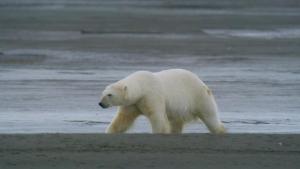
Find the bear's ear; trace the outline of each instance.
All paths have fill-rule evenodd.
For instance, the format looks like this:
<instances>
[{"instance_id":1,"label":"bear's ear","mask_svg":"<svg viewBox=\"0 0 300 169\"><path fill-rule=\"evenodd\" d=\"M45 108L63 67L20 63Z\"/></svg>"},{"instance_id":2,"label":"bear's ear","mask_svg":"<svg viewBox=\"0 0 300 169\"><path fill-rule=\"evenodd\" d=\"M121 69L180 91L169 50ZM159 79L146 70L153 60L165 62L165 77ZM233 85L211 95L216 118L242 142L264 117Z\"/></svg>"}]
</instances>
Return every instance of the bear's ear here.
<instances>
[{"instance_id":1,"label":"bear's ear","mask_svg":"<svg viewBox=\"0 0 300 169\"><path fill-rule=\"evenodd\" d=\"M128 96L128 91L127 93L128 88L125 84L123 87L123 91L124 99L127 100Z\"/></svg>"}]
</instances>

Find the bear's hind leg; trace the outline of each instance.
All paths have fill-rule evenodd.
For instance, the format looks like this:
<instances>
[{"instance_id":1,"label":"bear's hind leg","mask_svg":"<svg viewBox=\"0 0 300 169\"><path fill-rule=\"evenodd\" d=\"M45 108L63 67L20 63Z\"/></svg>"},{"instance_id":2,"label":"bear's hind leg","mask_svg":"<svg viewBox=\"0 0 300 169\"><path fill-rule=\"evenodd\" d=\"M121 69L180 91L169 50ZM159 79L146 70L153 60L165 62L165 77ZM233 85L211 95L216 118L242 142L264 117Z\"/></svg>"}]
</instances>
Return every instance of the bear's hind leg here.
<instances>
[{"instance_id":1,"label":"bear's hind leg","mask_svg":"<svg viewBox=\"0 0 300 169\"><path fill-rule=\"evenodd\" d=\"M214 111L213 113L205 114L207 115L202 115L200 118L204 123L207 127L211 133L219 135L221 134L225 134L226 132L226 130L224 126L220 120L219 119L216 113Z\"/></svg>"},{"instance_id":2,"label":"bear's hind leg","mask_svg":"<svg viewBox=\"0 0 300 169\"><path fill-rule=\"evenodd\" d=\"M130 127L133 123L136 118L141 114L139 110L134 106L120 106L117 114L106 130L106 133L122 133L129 129Z\"/></svg>"}]
</instances>

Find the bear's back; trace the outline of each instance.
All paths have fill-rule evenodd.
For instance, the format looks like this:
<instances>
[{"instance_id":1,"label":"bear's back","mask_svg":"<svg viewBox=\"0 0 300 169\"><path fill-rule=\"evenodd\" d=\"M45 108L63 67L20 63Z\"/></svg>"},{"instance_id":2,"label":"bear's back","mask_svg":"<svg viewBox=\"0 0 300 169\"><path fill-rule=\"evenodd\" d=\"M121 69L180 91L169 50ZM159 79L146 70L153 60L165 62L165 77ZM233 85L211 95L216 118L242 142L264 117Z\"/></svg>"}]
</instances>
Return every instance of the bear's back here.
<instances>
[{"instance_id":1,"label":"bear's back","mask_svg":"<svg viewBox=\"0 0 300 169\"><path fill-rule=\"evenodd\" d=\"M201 97L203 91L203 87L205 87L205 85L200 79L198 76L191 72L183 69L169 69L171 70L166 70L159 72L153 74L158 77L160 80L163 87L163 93L165 97L167 106L167 108L173 109L169 111L185 112L188 111L194 111L188 108L195 107L194 104L198 104L198 98Z\"/></svg>"},{"instance_id":2,"label":"bear's back","mask_svg":"<svg viewBox=\"0 0 300 169\"><path fill-rule=\"evenodd\" d=\"M205 85L199 77L195 74L189 71L182 69L168 69L170 70L166 70L159 72L154 73L155 76L158 77L164 86L170 88L174 87L178 89L179 88L195 89L196 88L200 86L204 86Z\"/></svg>"}]
</instances>

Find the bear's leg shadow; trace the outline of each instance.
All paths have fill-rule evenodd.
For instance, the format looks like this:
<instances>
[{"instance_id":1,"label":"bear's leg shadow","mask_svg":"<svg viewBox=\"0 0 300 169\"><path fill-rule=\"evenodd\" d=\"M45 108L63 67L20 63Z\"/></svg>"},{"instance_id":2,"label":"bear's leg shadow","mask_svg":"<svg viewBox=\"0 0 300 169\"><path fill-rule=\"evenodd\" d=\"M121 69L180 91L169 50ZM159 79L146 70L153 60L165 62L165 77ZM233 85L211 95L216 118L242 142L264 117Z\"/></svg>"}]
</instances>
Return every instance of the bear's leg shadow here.
<instances>
[{"instance_id":1,"label":"bear's leg shadow","mask_svg":"<svg viewBox=\"0 0 300 169\"><path fill-rule=\"evenodd\" d=\"M134 106L120 106L117 114L106 130L106 133L122 133L128 130L131 126L136 118L141 114L139 110Z\"/></svg>"}]
</instances>

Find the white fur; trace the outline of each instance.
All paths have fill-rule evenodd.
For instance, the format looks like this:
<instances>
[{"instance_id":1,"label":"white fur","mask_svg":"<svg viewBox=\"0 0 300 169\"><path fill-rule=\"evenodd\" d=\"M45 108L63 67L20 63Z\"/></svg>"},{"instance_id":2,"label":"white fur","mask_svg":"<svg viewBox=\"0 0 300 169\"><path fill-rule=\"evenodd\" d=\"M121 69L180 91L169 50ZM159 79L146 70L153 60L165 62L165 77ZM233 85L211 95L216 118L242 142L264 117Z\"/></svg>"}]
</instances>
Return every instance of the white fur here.
<instances>
[{"instance_id":1,"label":"white fur","mask_svg":"<svg viewBox=\"0 0 300 169\"><path fill-rule=\"evenodd\" d=\"M119 111L107 130L108 133L112 133L125 132L139 115L145 115L149 120L152 127L153 133L181 133L184 124L193 120L201 119L212 133L219 134L225 133L225 129L218 116L217 106L214 98L209 88L193 73L182 69L172 69L154 73L146 71L138 71L119 81L108 86L103 92L101 99L101 103L107 106L119 106ZM109 98L107 94L113 94Z\"/></svg>"}]
</instances>

